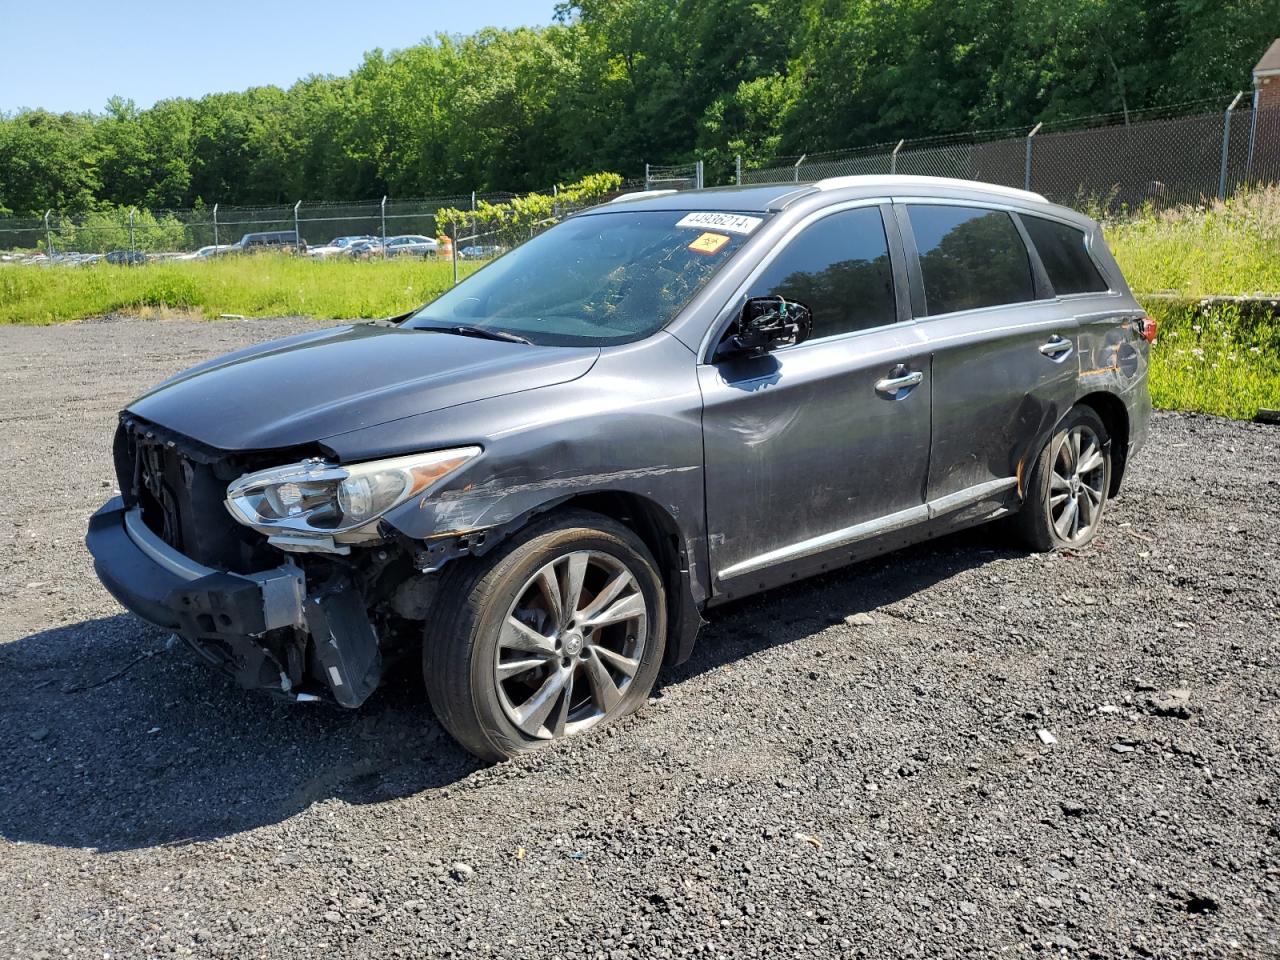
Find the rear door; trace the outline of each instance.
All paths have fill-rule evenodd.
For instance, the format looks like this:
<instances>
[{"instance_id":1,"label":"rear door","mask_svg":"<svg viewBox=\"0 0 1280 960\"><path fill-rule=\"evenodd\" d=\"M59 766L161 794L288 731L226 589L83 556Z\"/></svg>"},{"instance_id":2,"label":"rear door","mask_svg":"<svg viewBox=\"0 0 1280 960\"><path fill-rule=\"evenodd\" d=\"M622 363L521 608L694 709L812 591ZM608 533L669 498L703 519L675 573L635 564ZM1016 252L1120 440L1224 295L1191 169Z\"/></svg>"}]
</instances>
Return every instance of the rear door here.
<instances>
[{"instance_id":1,"label":"rear door","mask_svg":"<svg viewBox=\"0 0 1280 960\"><path fill-rule=\"evenodd\" d=\"M1042 268L1014 211L976 203L923 200L896 204L899 221L914 255L908 259L913 281L913 309L933 353L933 434L926 496L934 515L963 510L988 511L1008 497L1051 428L1074 402L1078 377L1077 325L1072 304L1055 299Z\"/></svg>"},{"instance_id":2,"label":"rear door","mask_svg":"<svg viewBox=\"0 0 1280 960\"><path fill-rule=\"evenodd\" d=\"M730 306L738 311L746 297L781 295L807 304L813 312L814 328L810 340L752 359L704 360L698 371L703 400L709 550L715 595L742 595L783 580L798 566L846 561L855 545L888 530L920 522L928 460L931 387L927 346L909 319L902 248L889 204L864 204L817 214L799 227L755 271Z\"/></svg>"}]
</instances>

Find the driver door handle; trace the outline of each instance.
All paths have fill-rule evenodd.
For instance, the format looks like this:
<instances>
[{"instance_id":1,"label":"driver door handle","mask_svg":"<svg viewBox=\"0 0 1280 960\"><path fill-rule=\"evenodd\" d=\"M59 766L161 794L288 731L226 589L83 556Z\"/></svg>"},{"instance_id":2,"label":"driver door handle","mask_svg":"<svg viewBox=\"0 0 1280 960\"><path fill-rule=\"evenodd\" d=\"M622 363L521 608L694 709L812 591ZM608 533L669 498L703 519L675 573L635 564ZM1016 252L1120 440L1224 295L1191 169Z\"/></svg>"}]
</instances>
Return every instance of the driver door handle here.
<instances>
[{"instance_id":1,"label":"driver door handle","mask_svg":"<svg viewBox=\"0 0 1280 960\"><path fill-rule=\"evenodd\" d=\"M1039 351L1044 355L1048 357L1055 358L1064 353L1071 350L1073 345L1071 341L1055 334L1050 340L1040 346Z\"/></svg>"},{"instance_id":2,"label":"driver door handle","mask_svg":"<svg viewBox=\"0 0 1280 960\"><path fill-rule=\"evenodd\" d=\"M902 365L892 371L890 377L883 378L876 382L875 387L876 392L885 395L893 396L901 389L917 386L923 381L924 375L921 371L901 372L907 370Z\"/></svg>"}]
</instances>

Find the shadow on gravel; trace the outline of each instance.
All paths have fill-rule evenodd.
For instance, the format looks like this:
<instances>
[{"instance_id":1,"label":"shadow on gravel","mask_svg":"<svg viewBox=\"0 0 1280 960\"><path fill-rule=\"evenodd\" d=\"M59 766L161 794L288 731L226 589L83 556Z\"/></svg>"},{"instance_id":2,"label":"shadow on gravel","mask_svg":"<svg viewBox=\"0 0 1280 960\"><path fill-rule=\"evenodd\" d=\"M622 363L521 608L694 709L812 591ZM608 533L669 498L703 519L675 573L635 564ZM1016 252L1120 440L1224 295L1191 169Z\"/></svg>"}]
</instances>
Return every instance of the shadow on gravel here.
<instances>
[{"instance_id":1,"label":"shadow on gravel","mask_svg":"<svg viewBox=\"0 0 1280 960\"><path fill-rule=\"evenodd\" d=\"M354 713L319 705L290 705L246 692L198 663L185 647L131 616L123 614L43 631L0 646L0 731L0 835L7 840L114 851L216 838L284 820L318 802L375 803L451 784L481 766L444 733L425 704L418 671L406 667L393 675L366 705ZM764 649L817 633L853 614L890 605L1008 551L992 549L989 535L975 530L717 609L687 665L664 671L659 683L672 685Z\"/></svg>"},{"instance_id":2,"label":"shadow on gravel","mask_svg":"<svg viewBox=\"0 0 1280 960\"><path fill-rule=\"evenodd\" d=\"M914 546L749 598L716 607L707 614L709 622L700 634L692 658L679 668L665 670L659 679L660 686L676 684L754 653L818 633L857 613L869 613L889 607L953 576L996 559L1025 555L1007 546L1000 533L980 527Z\"/></svg>"},{"instance_id":3,"label":"shadow on gravel","mask_svg":"<svg viewBox=\"0 0 1280 960\"><path fill-rule=\"evenodd\" d=\"M245 692L200 664L181 643L169 648L167 635L124 614L44 631L0 646L0 731L0 836L12 841L119 850L220 837L284 820L317 802L333 799L355 804L379 802L452 783L480 766L445 735L426 706L417 671L401 670L358 712L316 705L292 705Z\"/></svg>"}]
</instances>

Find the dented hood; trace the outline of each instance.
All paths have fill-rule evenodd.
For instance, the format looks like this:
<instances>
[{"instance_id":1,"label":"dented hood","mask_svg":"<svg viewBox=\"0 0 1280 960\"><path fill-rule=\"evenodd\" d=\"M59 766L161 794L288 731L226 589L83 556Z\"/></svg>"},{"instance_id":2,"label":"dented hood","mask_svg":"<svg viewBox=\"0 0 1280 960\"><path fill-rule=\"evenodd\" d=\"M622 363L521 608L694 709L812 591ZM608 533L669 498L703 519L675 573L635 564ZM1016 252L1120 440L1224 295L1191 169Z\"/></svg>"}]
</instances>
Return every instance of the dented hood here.
<instances>
[{"instance_id":1,"label":"dented hood","mask_svg":"<svg viewBox=\"0 0 1280 960\"><path fill-rule=\"evenodd\" d=\"M260 450L309 444L347 432L453 406L565 382L586 374L599 355L598 349L535 346L376 324L351 325L304 334L245 349L191 368L158 385L128 407L137 416L222 450Z\"/></svg>"}]
</instances>

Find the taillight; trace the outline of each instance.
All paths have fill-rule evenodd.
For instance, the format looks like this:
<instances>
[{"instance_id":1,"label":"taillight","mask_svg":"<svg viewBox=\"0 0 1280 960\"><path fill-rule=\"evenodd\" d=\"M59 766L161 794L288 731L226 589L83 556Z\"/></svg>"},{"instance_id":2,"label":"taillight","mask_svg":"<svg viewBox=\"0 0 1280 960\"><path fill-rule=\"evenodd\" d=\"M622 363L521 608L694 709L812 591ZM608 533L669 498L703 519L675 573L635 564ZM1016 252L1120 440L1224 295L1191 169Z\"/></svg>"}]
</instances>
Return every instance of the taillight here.
<instances>
[{"instance_id":1,"label":"taillight","mask_svg":"<svg viewBox=\"0 0 1280 960\"><path fill-rule=\"evenodd\" d=\"M1138 322L1138 326L1141 337L1149 343L1153 343L1157 339L1158 333L1158 324L1154 319L1144 316Z\"/></svg>"}]
</instances>

